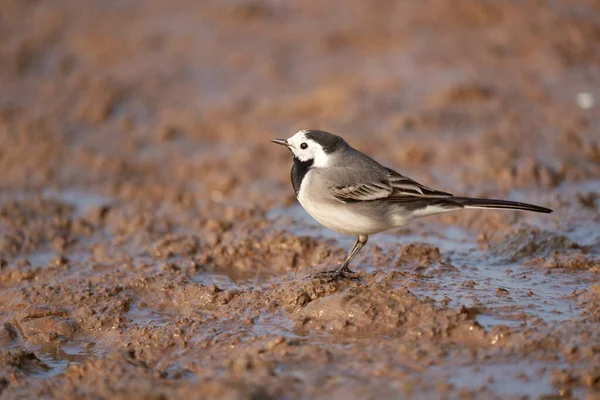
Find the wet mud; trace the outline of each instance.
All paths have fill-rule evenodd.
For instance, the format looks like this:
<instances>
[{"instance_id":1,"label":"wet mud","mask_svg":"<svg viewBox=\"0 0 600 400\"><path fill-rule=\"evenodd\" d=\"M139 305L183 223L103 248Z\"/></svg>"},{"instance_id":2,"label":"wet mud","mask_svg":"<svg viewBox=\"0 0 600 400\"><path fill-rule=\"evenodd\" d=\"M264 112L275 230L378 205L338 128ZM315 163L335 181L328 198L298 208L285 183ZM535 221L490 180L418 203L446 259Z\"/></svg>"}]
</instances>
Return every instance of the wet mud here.
<instances>
[{"instance_id":1,"label":"wet mud","mask_svg":"<svg viewBox=\"0 0 600 400\"><path fill-rule=\"evenodd\" d=\"M124 399L205 398L599 398L600 385L600 8L595 1L532 1L314 2L74 1L4 0L0 11L0 398L101 398ZM523 200L555 209L554 215L473 210L419 220L403 228L373 236L353 264L360 280L328 282L306 277L338 265L355 238L342 237L319 226L296 203L289 180L290 154L268 142L306 128L333 130L383 163L427 185L458 194Z\"/></svg>"}]
</instances>

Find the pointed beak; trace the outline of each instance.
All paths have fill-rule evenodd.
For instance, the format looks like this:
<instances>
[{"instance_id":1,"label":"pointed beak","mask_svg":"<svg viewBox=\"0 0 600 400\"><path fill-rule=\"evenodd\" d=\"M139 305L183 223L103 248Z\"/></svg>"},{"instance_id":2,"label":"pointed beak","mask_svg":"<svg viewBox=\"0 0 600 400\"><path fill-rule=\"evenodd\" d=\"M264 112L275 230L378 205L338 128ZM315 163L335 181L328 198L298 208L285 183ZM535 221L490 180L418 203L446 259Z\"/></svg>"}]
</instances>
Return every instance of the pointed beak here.
<instances>
[{"instance_id":1,"label":"pointed beak","mask_svg":"<svg viewBox=\"0 0 600 400\"><path fill-rule=\"evenodd\" d=\"M289 147L289 145L286 139L273 139L275 140L271 140L271 142L277 144L282 145L288 147Z\"/></svg>"}]
</instances>

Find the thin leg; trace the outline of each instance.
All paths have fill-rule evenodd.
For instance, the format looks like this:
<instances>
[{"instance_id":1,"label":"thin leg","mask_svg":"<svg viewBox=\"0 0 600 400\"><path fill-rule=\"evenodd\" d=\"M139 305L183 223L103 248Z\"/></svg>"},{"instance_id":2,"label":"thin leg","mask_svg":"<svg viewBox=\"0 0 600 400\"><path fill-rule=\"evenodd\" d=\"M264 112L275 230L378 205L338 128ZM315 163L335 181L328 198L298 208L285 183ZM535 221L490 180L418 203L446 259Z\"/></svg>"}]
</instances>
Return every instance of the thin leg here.
<instances>
[{"instance_id":1,"label":"thin leg","mask_svg":"<svg viewBox=\"0 0 600 400\"><path fill-rule=\"evenodd\" d=\"M339 268L335 270L318 273L313 275L312 277L317 278L326 278L332 280L347 277L347 274L354 274L354 272L350 270L348 266L351 261L367 242L369 237L366 235L359 235L356 240L351 250L342 264Z\"/></svg>"},{"instance_id":2,"label":"thin leg","mask_svg":"<svg viewBox=\"0 0 600 400\"><path fill-rule=\"evenodd\" d=\"M336 270L338 274L349 273L354 273L348 268L349 264L354 257L362 248L366 244L368 240L368 235L359 235L356 240L351 250L341 266Z\"/></svg>"}]
</instances>

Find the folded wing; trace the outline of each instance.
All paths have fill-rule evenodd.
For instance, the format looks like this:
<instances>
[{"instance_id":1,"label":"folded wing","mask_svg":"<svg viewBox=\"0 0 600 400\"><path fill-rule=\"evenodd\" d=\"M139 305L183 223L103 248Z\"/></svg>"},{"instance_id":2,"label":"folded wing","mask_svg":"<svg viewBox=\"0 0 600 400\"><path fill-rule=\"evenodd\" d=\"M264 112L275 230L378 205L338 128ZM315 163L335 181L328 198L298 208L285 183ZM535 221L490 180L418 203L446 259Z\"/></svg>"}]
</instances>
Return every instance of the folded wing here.
<instances>
[{"instance_id":1,"label":"folded wing","mask_svg":"<svg viewBox=\"0 0 600 400\"><path fill-rule=\"evenodd\" d=\"M423 185L388 168L388 175L371 182L364 182L348 185L331 187L333 196L338 200L344 203L351 202L381 200L397 202L408 201L430 198L443 198L452 197L452 194L436 190Z\"/></svg>"}]
</instances>

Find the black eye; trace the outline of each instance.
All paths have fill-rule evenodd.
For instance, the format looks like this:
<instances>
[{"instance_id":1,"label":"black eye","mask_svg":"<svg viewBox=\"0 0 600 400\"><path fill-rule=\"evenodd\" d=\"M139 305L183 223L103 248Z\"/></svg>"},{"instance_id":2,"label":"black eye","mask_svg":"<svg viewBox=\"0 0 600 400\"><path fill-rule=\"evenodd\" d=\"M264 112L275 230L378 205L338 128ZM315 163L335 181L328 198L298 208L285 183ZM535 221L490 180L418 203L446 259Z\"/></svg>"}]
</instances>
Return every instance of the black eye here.
<instances>
[{"instance_id":1,"label":"black eye","mask_svg":"<svg viewBox=\"0 0 600 400\"><path fill-rule=\"evenodd\" d=\"M302 144L301 142L300 148L302 149L306 149L308 147L307 143L303 142Z\"/></svg>"}]
</instances>

